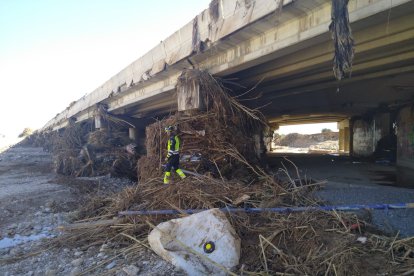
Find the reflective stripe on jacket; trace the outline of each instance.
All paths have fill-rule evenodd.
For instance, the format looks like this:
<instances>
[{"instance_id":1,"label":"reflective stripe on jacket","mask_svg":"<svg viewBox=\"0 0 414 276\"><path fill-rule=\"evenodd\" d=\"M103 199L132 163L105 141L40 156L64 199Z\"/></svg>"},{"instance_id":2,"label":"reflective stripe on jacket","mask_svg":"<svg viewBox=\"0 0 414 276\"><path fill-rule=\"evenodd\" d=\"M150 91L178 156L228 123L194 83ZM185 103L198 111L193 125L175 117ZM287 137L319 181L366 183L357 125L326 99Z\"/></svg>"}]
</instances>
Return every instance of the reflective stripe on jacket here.
<instances>
[{"instance_id":1,"label":"reflective stripe on jacket","mask_svg":"<svg viewBox=\"0 0 414 276\"><path fill-rule=\"evenodd\" d=\"M171 157L170 156L179 154L180 144L180 139L177 137L179 136L173 135L175 136L171 136L168 141L167 151L168 151L167 157Z\"/></svg>"}]
</instances>

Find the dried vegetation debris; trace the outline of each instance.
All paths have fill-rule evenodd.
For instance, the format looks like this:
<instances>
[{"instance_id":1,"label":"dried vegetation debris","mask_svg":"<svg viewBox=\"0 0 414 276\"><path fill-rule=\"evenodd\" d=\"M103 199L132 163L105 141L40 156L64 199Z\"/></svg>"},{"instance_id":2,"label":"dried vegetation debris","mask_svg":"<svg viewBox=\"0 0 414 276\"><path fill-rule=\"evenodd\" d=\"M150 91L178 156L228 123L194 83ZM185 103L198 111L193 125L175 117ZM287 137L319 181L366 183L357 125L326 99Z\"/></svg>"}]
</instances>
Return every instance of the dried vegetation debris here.
<instances>
[{"instance_id":1,"label":"dried vegetation debris","mask_svg":"<svg viewBox=\"0 0 414 276\"><path fill-rule=\"evenodd\" d=\"M153 123L146 128L146 148L147 156L140 159L138 167L138 178L141 182L151 178L159 176L161 172L150 168L160 168L166 153L165 147L168 138L164 132L164 127L171 125L176 126L178 134L181 140L181 146L180 153L183 161L182 165L185 169L195 171L200 174L209 173L216 177L231 179L237 174L243 174L248 178L251 169L255 170L260 161L257 152L256 143L250 133L260 134L266 126L260 112L240 104L235 98L230 96L225 87L216 79L207 72L196 70L185 70L179 79L178 88L182 87L198 85L202 94L204 111L191 111L186 113L178 113L163 120ZM191 162L192 158L198 158L201 162Z\"/></svg>"},{"instance_id":2,"label":"dried vegetation debris","mask_svg":"<svg viewBox=\"0 0 414 276\"><path fill-rule=\"evenodd\" d=\"M282 273L297 275L317 275L321 274L332 275L370 275L381 273L393 275L409 271L414 264L414 242L413 238L400 240L395 237L387 237L372 233L368 225L353 215L330 212L305 212L280 214L269 213L253 214L235 213L226 215L242 240L242 247L240 265L236 270L237 273L248 272L259 274L267 273L271 275ZM119 211L128 210L192 209L234 207L259 207L282 206L311 204L310 199L305 196L311 187L293 185L290 181L278 182L268 177L249 186L236 180L224 181L206 176L187 178L174 185L164 186L160 179L153 179L134 187L129 187L117 195L95 201L89 210L84 210L84 220L97 221L115 216ZM147 235L152 228L151 226L172 218L168 215L148 216L133 216L113 221L104 221L106 225L92 225L88 228L69 231L67 238L76 244L84 244L88 242L102 242L106 240L113 240L120 244L133 243L128 248L130 253L148 246ZM356 240L360 237L367 237L367 242L361 243ZM241 202L238 198L245 198Z\"/></svg>"},{"instance_id":3,"label":"dried vegetation debris","mask_svg":"<svg viewBox=\"0 0 414 276\"><path fill-rule=\"evenodd\" d=\"M289 175L288 169L280 169L286 177L277 177L266 172L260 165L255 143L250 134L263 131L266 127L259 111L242 106L236 97L231 97L220 81L206 72L195 70L188 70L180 77L179 86L193 85L197 81L204 96L205 110L188 114L178 113L148 126L146 130L146 145L147 155L140 158L137 163L138 184L113 195L96 197L83 206L76 217L82 225L67 228L66 234L58 239L57 243L68 245L102 244L109 240L119 245L119 253L130 256L148 248L147 235L155 224L174 218L170 215L116 217L118 212L127 210L192 209L239 207L313 206L318 205L308 194L319 185L302 180L299 173L295 176ZM377 274L390 275L410 273L414 265L414 239L383 236L372 230L367 223L360 221L355 215L333 212L311 212L278 214L265 212L259 214L239 213L226 214L242 241L240 266L234 269L237 274L264 275L373 275ZM200 162L183 162L183 167L199 174L166 186L162 184L161 167L167 139L163 128L168 125L177 125L182 142L182 156L201 156ZM80 149L79 137L68 137L67 143ZM366 243L358 242L359 237L367 237ZM101 134L91 135L98 141ZM86 273L92 272L97 267L91 267ZM298 171L293 163L287 162L292 166Z\"/></svg>"},{"instance_id":4,"label":"dried vegetation debris","mask_svg":"<svg viewBox=\"0 0 414 276\"><path fill-rule=\"evenodd\" d=\"M36 146L41 146L46 150L52 152L54 170L59 174L78 177L99 176L110 174L116 177L126 177L136 180L136 166L139 155L132 146L132 151L126 147L132 143L128 136L128 132L122 127L124 123L118 120L114 121L109 120L110 115L106 115L106 127L101 129L93 129L90 123L71 124L62 131L58 131L46 133L36 133L27 139L23 144L30 144Z\"/></svg>"}]
</instances>

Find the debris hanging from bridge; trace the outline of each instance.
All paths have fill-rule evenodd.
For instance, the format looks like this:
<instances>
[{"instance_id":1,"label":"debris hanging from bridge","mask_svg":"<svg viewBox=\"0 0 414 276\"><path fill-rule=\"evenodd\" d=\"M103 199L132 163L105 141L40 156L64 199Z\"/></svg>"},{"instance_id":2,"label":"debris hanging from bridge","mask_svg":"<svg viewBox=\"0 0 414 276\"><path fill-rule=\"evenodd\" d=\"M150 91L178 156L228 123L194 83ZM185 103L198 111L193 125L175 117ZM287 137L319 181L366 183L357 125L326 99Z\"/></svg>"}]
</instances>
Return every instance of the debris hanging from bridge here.
<instances>
[{"instance_id":1,"label":"debris hanging from bridge","mask_svg":"<svg viewBox=\"0 0 414 276\"><path fill-rule=\"evenodd\" d=\"M349 21L348 6L348 0L332 0L332 11L331 13L332 21L329 27L334 42L335 50L333 62L334 62L333 71L335 76L337 80L343 79L348 73L351 74L352 68L352 64L354 56L354 42L350 25Z\"/></svg>"}]
</instances>

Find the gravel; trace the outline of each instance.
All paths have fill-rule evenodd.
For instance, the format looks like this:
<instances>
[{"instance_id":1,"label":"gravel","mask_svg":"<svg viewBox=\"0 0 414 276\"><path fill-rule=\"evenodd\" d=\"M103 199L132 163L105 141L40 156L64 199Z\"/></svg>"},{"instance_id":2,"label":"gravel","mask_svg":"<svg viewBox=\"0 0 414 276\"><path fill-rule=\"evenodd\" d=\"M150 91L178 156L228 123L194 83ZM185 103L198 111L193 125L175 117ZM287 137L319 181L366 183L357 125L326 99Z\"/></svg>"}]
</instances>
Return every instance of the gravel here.
<instances>
[{"instance_id":1,"label":"gravel","mask_svg":"<svg viewBox=\"0 0 414 276\"><path fill-rule=\"evenodd\" d=\"M59 237L62 233L56 229L61 224L69 223L81 201L81 194L75 189L87 185L100 188L93 190L98 194L116 192L133 183L124 179L111 178L107 176L93 178L71 179L67 182L56 176L51 169L51 159L49 154L44 152L39 148L12 148L0 154L1 161L0 172L0 240L17 240L16 237L27 237L19 239L26 241L20 244L15 243L0 249L0 275L4 276L19 275L57 275L77 275L95 266L93 271L87 272L87 275L100 275L104 274L121 276L132 275L184 275L174 267L147 249L134 256L116 256L119 251L114 244L108 242L101 245L89 246L85 245L80 248L65 246L57 248L47 246L51 239L32 239L42 234ZM13 259L22 256L26 256L21 259Z\"/></svg>"}]
</instances>

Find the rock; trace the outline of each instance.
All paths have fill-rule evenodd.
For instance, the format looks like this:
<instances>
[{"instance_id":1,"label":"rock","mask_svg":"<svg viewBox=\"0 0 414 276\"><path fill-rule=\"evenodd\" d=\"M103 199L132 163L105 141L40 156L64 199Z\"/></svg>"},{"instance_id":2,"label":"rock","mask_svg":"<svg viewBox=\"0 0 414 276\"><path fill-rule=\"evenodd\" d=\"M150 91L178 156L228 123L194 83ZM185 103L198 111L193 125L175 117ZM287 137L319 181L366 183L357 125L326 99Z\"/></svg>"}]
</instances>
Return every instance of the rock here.
<instances>
[{"instance_id":1,"label":"rock","mask_svg":"<svg viewBox=\"0 0 414 276\"><path fill-rule=\"evenodd\" d=\"M46 231L51 231L53 228L50 226L46 226L48 227L44 227L43 230Z\"/></svg>"},{"instance_id":2,"label":"rock","mask_svg":"<svg viewBox=\"0 0 414 276\"><path fill-rule=\"evenodd\" d=\"M11 249L9 253L11 256L16 256L20 254L21 252L20 248L19 247L15 247Z\"/></svg>"},{"instance_id":3,"label":"rock","mask_svg":"<svg viewBox=\"0 0 414 276\"><path fill-rule=\"evenodd\" d=\"M25 275L30 276L34 275L34 272L32 271L30 271Z\"/></svg>"},{"instance_id":4,"label":"rock","mask_svg":"<svg viewBox=\"0 0 414 276\"><path fill-rule=\"evenodd\" d=\"M359 237L358 236L357 241L363 244L365 244L367 241L368 240L367 237Z\"/></svg>"},{"instance_id":5,"label":"rock","mask_svg":"<svg viewBox=\"0 0 414 276\"><path fill-rule=\"evenodd\" d=\"M98 254L97 257L100 258L106 258L106 255L102 252Z\"/></svg>"},{"instance_id":6,"label":"rock","mask_svg":"<svg viewBox=\"0 0 414 276\"><path fill-rule=\"evenodd\" d=\"M78 257L82 255L84 253L80 251L76 251L74 254L75 257Z\"/></svg>"},{"instance_id":7,"label":"rock","mask_svg":"<svg viewBox=\"0 0 414 276\"><path fill-rule=\"evenodd\" d=\"M138 275L138 274L140 271L141 270L137 267L133 265L128 265L130 266L123 267L122 270L129 276L134 276Z\"/></svg>"},{"instance_id":8,"label":"rock","mask_svg":"<svg viewBox=\"0 0 414 276\"><path fill-rule=\"evenodd\" d=\"M7 228L8 229L15 229L19 226L15 223L10 224Z\"/></svg>"},{"instance_id":9,"label":"rock","mask_svg":"<svg viewBox=\"0 0 414 276\"><path fill-rule=\"evenodd\" d=\"M57 274L57 270L51 269L47 269L45 272L45 276L56 276Z\"/></svg>"},{"instance_id":10,"label":"rock","mask_svg":"<svg viewBox=\"0 0 414 276\"><path fill-rule=\"evenodd\" d=\"M81 269L78 267L74 267L76 268L72 269L69 275L70 276L76 276L80 274L81 273Z\"/></svg>"},{"instance_id":11,"label":"rock","mask_svg":"<svg viewBox=\"0 0 414 276\"><path fill-rule=\"evenodd\" d=\"M35 225L34 228L34 230L39 231L43 228L42 227L41 225Z\"/></svg>"},{"instance_id":12,"label":"rock","mask_svg":"<svg viewBox=\"0 0 414 276\"><path fill-rule=\"evenodd\" d=\"M108 251L109 246L107 244L103 244L100 249L99 251L102 252L106 251L107 249Z\"/></svg>"},{"instance_id":13,"label":"rock","mask_svg":"<svg viewBox=\"0 0 414 276\"><path fill-rule=\"evenodd\" d=\"M106 266L105 268L108 270L114 268L116 264L116 263L117 262L113 261L107 265Z\"/></svg>"},{"instance_id":14,"label":"rock","mask_svg":"<svg viewBox=\"0 0 414 276\"><path fill-rule=\"evenodd\" d=\"M77 258L79 259L76 259L72 261L71 262L72 265L76 267L80 266L83 262L83 259L81 258Z\"/></svg>"},{"instance_id":15,"label":"rock","mask_svg":"<svg viewBox=\"0 0 414 276\"><path fill-rule=\"evenodd\" d=\"M202 255L221 265L229 270L238 265L240 257L240 248L241 244L240 239L224 214L218 209L212 209L183 218L171 220L160 224L154 229L153 229L148 237L149 243L154 252L169 262L185 271L189 275L226 275L226 272L218 268L208 261L199 257ZM189 248L184 248L177 240L185 244Z\"/></svg>"}]
</instances>

